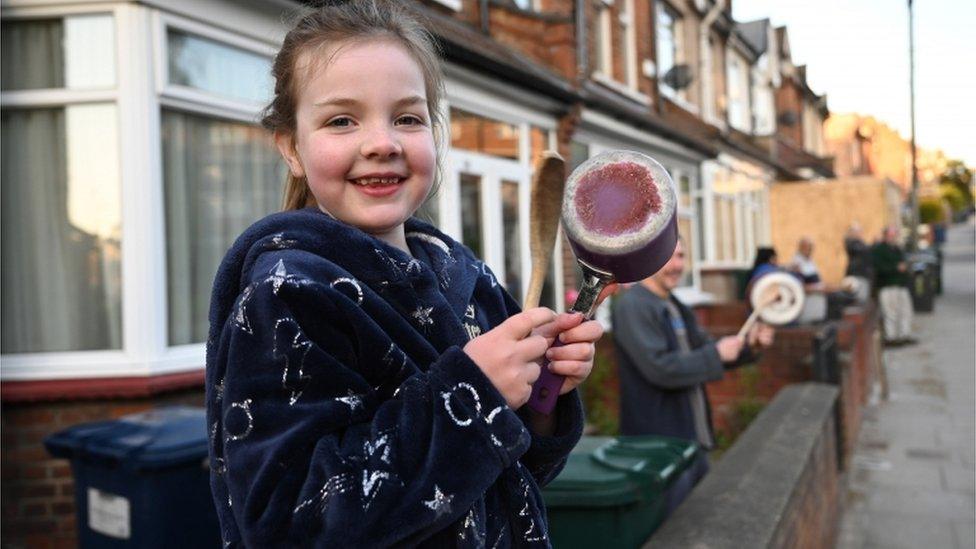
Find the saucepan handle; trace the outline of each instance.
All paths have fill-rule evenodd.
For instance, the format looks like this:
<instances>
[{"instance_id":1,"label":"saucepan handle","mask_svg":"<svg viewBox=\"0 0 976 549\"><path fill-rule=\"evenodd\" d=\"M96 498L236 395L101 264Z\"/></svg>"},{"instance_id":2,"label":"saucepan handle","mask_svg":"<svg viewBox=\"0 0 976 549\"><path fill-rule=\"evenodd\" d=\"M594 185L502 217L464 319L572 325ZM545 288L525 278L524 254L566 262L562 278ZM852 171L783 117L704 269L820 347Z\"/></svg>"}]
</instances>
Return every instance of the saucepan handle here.
<instances>
[{"instance_id":1,"label":"saucepan handle","mask_svg":"<svg viewBox=\"0 0 976 549\"><path fill-rule=\"evenodd\" d=\"M578 296L570 311L582 313L586 319L591 319L595 313L599 295L607 285L613 282L613 276L608 273L594 269L583 262L579 262L583 272L583 283ZM549 371L549 359L544 359L539 377L533 386L532 392L527 404L532 410L545 415L551 414L554 409L565 377ZM552 347L563 346L562 342L557 339Z\"/></svg>"}]
</instances>

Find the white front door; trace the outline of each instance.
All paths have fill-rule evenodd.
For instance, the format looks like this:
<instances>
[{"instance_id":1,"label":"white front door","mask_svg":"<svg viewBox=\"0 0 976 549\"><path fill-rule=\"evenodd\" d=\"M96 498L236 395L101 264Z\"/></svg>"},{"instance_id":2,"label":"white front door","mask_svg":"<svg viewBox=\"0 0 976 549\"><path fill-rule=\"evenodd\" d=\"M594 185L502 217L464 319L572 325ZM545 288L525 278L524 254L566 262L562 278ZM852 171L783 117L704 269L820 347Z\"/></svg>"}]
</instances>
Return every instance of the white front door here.
<instances>
[{"instance_id":1,"label":"white front door","mask_svg":"<svg viewBox=\"0 0 976 549\"><path fill-rule=\"evenodd\" d=\"M528 223L530 170L519 162L461 150L451 150L447 155L443 185L438 199L439 225L448 234L473 250L476 255L487 263L498 279L520 303L527 288L530 263Z\"/></svg>"}]
</instances>

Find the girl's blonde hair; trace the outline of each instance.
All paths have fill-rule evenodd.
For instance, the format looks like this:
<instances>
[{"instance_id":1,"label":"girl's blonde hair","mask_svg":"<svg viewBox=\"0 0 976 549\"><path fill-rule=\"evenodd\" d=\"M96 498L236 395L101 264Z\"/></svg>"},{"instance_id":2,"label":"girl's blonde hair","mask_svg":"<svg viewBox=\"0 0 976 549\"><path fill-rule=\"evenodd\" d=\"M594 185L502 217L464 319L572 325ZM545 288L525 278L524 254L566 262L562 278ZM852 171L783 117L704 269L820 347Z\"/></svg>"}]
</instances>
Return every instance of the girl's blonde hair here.
<instances>
[{"instance_id":1,"label":"girl's blonde hair","mask_svg":"<svg viewBox=\"0 0 976 549\"><path fill-rule=\"evenodd\" d=\"M394 41L403 47L418 65L424 77L427 106L430 116L436 151L441 152L443 119L439 106L444 93L443 77L434 39L404 2L396 0L349 0L327 2L323 5L300 13L295 24L286 36L272 66L272 75L275 80L274 99L264 110L261 123L267 130L294 135L297 129L295 115L300 86L318 64L314 62L307 63L301 75L297 65L301 55L307 52L312 54L338 44L371 39L384 39ZM286 180L283 210L300 209L315 203L305 178L296 178L289 172ZM440 172L439 164L435 177L435 189Z\"/></svg>"}]
</instances>

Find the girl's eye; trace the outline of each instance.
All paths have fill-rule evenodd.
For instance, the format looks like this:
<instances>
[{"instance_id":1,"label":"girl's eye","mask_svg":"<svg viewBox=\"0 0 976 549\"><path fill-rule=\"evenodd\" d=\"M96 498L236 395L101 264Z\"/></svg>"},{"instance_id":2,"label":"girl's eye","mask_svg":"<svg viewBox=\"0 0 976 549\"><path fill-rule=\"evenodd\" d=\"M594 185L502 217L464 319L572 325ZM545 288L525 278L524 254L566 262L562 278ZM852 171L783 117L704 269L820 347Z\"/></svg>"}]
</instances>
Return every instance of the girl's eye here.
<instances>
[{"instance_id":1,"label":"girl's eye","mask_svg":"<svg viewBox=\"0 0 976 549\"><path fill-rule=\"evenodd\" d=\"M396 124L401 125L424 125L424 120L418 116L412 115L403 115L396 120Z\"/></svg>"},{"instance_id":2,"label":"girl's eye","mask_svg":"<svg viewBox=\"0 0 976 549\"><path fill-rule=\"evenodd\" d=\"M329 127L333 127L344 128L351 126L353 122L351 118L342 116L331 119L325 125Z\"/></svg>"}]
</instances>

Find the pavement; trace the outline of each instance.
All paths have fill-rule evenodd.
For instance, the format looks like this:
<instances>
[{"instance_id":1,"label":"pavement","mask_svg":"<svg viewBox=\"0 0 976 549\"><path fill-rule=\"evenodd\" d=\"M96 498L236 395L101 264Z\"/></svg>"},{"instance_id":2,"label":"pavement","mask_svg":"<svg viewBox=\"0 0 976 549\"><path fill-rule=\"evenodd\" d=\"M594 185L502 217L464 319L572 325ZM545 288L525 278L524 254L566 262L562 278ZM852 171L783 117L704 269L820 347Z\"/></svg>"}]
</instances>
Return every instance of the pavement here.
<instances>
[{"instance_id":1,"label":"pavement","mask_svg":"<svg viewBox=\"0 0 976 549\"><path fill-rule=\"evenodd\" d=\"M934 313L916 314L914 323L918 345L884 350L889 393L887 401L876 396L864 410L863 423L848 476L847 497L837 549L883 548L972 549L976 546L976 475L976 374L976 267L976 224L966 223L951 228L944 250L944 293L937 298Z\"/></svg>"}]
</instances>

